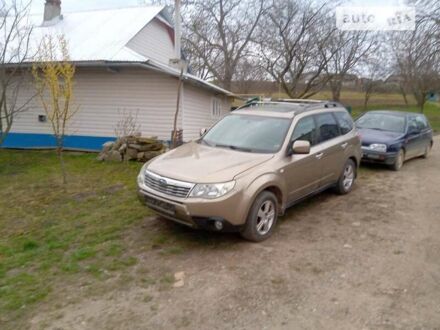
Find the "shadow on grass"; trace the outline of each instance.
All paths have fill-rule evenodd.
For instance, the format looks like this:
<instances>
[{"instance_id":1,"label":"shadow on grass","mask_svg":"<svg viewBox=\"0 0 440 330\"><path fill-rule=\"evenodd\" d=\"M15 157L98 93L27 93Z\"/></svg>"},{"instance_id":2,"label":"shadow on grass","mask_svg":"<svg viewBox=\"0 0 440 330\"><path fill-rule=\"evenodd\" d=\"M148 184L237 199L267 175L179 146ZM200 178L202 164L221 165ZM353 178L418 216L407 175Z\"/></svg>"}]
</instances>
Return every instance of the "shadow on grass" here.
<instances>
[{"instance_id":1,"label":"shadow on grass","mask_svg":"<svg viewBox=\"0 0 440 330\"><path fill-rule=\"evenodd\" d=\"M127 239L131 240L132 246L154 251L164 256L177 255L185 253L198 252L206 250L226 250L236 248L238 244L243 244L248 243L237 233L232 233L212 232L200 229L196 229L179 224L156 215L152 215L144 219L143 223L132 231L132 235L128 235Z\"/></svg>"}]
</instances>

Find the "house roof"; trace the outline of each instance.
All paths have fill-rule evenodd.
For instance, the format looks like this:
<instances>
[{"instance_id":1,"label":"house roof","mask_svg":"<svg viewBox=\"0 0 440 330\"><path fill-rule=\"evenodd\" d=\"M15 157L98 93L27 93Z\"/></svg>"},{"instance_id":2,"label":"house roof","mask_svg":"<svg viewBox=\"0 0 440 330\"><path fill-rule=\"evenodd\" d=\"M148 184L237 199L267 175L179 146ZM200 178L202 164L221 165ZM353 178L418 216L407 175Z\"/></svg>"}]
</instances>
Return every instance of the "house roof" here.
<instances>
[{"instance_id":1,"label":"house roof","mask_svg":"<svg viewBox=\"0 0 440 330\"><path fill-rule=\"evenodd\" d=\"M114 9L71 12L63 14L61 18L56 18L51 22L42 24L42 15L29 15L29 21L33 26L30 44L30 54L36 53L43 37L48 34L53 36L63 35L68 44L70 59L75 62L80 61L145 61L144 57L126 47L127 43L146 25L154 18L159 15L165 10L165 6L144 6L142 7L137 7ZM30 57L30 61L34 60Z\"/></svg>"},{"instance_id":2,"label":"house roof","mask_svg":"<svg viewBox=\"0 0 440 330\"><path fill-rule=\"evenodd\" d=\"M61 18L56 18L52 21L43 23L43 15L30 15L24 24L33 26L29 46L29 54L36 54L44 36L49 35L54 36L63 35L68 44L70 60L78 66L94 66L111 65L118 66L127 65L131 66L136 65L145 69L151 69L163 72L176 77L180 76L180 71L172 67L154 61L136 52L127 46L128 42L144 27L156 17L166 24L172 27L172 23L165 6L140 6L138 7L72 12L64 13ZM184 79L191 83L228 96L234 95L230 92L185 72ZM30 56L25 63L29 65L36 60L36 56ZM9 60L8 65L18 64ZM10 47L12 52L16 51L16 47Z\"/></svg>"}]
</instances>

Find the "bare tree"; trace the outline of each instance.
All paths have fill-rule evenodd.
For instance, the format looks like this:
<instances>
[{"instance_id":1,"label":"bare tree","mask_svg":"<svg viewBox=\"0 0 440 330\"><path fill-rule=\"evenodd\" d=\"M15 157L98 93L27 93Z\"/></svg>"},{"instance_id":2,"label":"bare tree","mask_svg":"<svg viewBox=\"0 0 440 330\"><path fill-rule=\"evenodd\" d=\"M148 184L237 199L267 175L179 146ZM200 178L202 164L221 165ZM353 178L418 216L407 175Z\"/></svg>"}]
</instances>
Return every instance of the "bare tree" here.
<instances>
[{"instance_id":1,"label":"bare tree","mask_svg":"<svg viewBox=\"0 0 440 330\"><path fill-rule=\"evenodd\" d=\"M235 78L231 90L240 94L247 94L252 92L252 88L258 87L258 83L263 83L263 78L265 75L264 70L259 65L256 58L254 56L250 56L242 60L238 66L235 73Z\"/></svg>"},{"instance_id":2,"label":"bare tree","mask_svg":"<svg viewBox=\"0 0 440 330\"><path fill-rule=\"evenodd\" d=\"M0 105L0 146L3 143L13 124L15 118L19 113L28 109L29 103L33 97L31 96L18 99L22 95L21 90L28 72L24 70L22 64L30 59L30 50L29 45L32 28L27 20L29 9L29 3L23 6L20 1L12 0L10 1L2 1L0 5Z\"/></svg>"},{"instance_id":3,"label":"bare tree","mask_svg":"<svg viewBox=\"0 0 440 330\"><path fill-rule=\"evenodd\" d=\"M408 3L415 6L417 11L417 16L418 14L419 18L423 18L429 20L438 25L440 24L440 2L437 0L409 0ZM440 31L436 32L440 33Z\"/></svg>"},{"instance_id":4,"label":"bare tree","mask_svg":"<svg viewBox=\"0 0 440 330\"><path fill-rule=\"evenodd\" d=\"M379 87L383 84L383 78L390 72L388 68L388 62L384 53L380 52L376 52L375 56L370 56L364 59L360 65L362 70L361 87L364 94L364 102L363 106L364 110L367 110L368 104L372 94L377 91Z\"/></svg>"},{"instance_id":5,"label":"bare tree","mask_svg":"<svg viewBox=\"0 0 440 330\"><path fill-rule=\"evenodd\" d=\"M325 72L329 79L329 84L333 100L340 101L341 89L342 89L344 80L348 73L355 67L357 63L364 59L377 50L378 46L375 36L368 32L364 31L347 31L337 30L329 40L327 47L323 53L330 58L326 61Z\"/></svg>"},{"instance_id":6,"label":"bare tree","mask_svg":"<svg viewBox=\"0 0 440 330\"><path fill-rule=\"evenodd\" d=\"M45 36L42 41L39 51L39 61L34 64L32 70L35 82L35 86L41 101L43 107L50 122L57 146L57 152L60 162L63 179L63 184L67 184L67 176L63 157L64 139L67 132L70 121L78 109L73 107L72 103L73 99L73 89L75 70L75 66L70 62L68 46L64 36L61 35L56 38L49 36Z\"/></svg>"},{"instance_id":7,"label":"bare tree","mask_svg":"<svg viewBox=\"0 0 440 330\"><path fill-rule=\"evenodd\" d=\"M393 42L393 46L396 63L399 73L412 92L422 113L427 97L430 92L440 90L440 36L437 22L429 16L420 16L417 21L415 30L404 33L394 35Z\"/></svg>"},{"instance_id":8,"label":"bare tree","mask_svg":"<svg viewBox=\"0 0 440 330\"><path fill-rule=\"evenodd\" d=\"M291 98L307 98L319 92L328 80L327 76L323 74L328 63L331 58L329 54L324 55L327 49L329 41L335 31L335 26L329 28L326 23L329 18L327 14L330 8L327 3L316 4L312 2L297 0L286 0L274 3L259 30L258 38L262 64L268 73L282 88Z\"/></svg>"},{"instance_id":9,"label":"bare tree","mask_svg":"<svg viewBox=\"0 0 440 330\"><path fill-rule=\"evenodd\" d=\"M184 14L184 27L185 31L183 41L185 52L192 64L192 68L196 73L204 78L211 78L218 82L223 88L230 89L236 71L241 61L252 52L250 45L256 29L266 8L264 0L196 0L186 6Z\"/></svg>"},{"instance_id":10,"label":"bare tree","mask_svg":"<svg viewBox=\"0 0 440 330\"><path fill-rule=\"evenodd\" d=\"M120 118L116 124L114 130L116 138L121 138L134 135L140 133L141 127L138 123L138 117L139 109L134 112L126 109L122 109L117 112L119 112Z\"/></svg>"}]
</instances>

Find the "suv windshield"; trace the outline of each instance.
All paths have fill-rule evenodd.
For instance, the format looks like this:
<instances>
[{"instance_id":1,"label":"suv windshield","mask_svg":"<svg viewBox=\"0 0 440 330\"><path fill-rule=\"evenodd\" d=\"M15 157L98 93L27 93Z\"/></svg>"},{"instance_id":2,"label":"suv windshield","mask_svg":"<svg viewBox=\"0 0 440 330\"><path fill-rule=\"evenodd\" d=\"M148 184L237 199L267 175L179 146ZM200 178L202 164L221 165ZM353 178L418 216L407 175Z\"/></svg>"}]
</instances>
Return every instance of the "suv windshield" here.
<instances>
[{"instance_id":1,"label":"suv windshield","mask_svg":"<svg viewBox=\"0 0 440 330\"><path fill-rule=\"evenodd\" d=\"M246 115L229 115L224 118L208 131L204 137L199 142L216 147L220 147L249 152L273 153L278 151L281 147L284 141L287 132L290 126L291 120L286 118L279 118L262 116Z\"/></svg>"},{"instance_id":2,"label":"suv windshield","mask_svg":"<svg viewBox=\"0 0 440 330\"><path fill-rule=\"evenodd\" d=\"M372 129L402 133L406 132L405 131L405 117L403 116L390 114L378 113L367 113L358 119L356 123L357 128L363 128Z\"/></svg>"}]
</instances>

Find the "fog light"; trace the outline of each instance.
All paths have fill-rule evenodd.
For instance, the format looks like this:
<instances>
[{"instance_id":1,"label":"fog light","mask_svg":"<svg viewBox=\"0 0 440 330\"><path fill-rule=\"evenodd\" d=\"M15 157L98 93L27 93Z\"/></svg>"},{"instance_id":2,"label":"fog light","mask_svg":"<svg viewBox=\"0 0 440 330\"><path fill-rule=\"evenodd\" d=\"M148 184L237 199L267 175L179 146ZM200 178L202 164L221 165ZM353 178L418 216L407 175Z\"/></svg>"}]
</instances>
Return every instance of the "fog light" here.
<instances>
[{"instance_id":1,"label":"fog light","mask_svg":"<svg viewBox=\"0 0 440 330\"><path fill-rule=\"evenodd\" d=\"M214 224L216 229L220 231L221 230L223 229L223 222L219 220L216 220Z\"/></svg>"}]
</instances>

